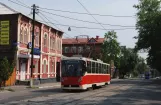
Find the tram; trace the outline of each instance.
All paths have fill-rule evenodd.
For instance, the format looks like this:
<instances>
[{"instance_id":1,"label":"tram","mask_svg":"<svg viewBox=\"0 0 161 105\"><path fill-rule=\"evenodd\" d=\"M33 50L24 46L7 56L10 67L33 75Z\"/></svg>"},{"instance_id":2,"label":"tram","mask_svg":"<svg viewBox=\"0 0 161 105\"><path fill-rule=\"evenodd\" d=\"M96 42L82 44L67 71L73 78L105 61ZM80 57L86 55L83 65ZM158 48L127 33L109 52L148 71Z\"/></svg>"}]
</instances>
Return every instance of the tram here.
<instances>
[{"instance_id":1,"label":"tram","mask_svg":"<svg viewBox=\"0 0 161 105\"><path fill-rule=\"evenodd\" d=\"M62 66L61 77L62 75L61 82L61 87L64 91L64 89L68 89L73 90L71 89L85 90L89 88L94 87L110 84L111 77L110 79L110 77L109 64L103 62L99 60L93 60L88 58L80 57L70 57L68 58L62 58Z\"/></svg>"}]
</instances>

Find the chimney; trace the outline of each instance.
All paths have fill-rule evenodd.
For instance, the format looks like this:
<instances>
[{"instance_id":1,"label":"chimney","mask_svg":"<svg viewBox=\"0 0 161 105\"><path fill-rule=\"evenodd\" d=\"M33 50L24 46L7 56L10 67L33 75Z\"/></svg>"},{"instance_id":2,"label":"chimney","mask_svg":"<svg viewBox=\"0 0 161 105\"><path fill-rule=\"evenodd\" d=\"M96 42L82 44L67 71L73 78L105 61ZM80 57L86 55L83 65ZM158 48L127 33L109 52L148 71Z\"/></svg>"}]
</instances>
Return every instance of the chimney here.
<instances>
[{"instance_id":1,"label":"chimney","mask_svg":"<svg viewBox=\"0 0 161 105\"><path fill-rule=\"evenodd\" d=\"M96 36L96 40L100 39L99 38L99 36Z\"/></svg>"}]
</instances>

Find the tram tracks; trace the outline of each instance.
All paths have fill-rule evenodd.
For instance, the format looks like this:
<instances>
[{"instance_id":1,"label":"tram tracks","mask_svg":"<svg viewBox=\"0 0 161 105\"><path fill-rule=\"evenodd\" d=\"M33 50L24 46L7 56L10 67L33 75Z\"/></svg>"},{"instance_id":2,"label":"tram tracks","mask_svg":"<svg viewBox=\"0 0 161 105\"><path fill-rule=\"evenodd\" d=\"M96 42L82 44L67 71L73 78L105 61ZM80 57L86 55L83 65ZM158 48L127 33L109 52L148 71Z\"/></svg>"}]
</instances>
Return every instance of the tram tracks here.
<instances>
[{"instance_id":1,"label":"tram tracks","mask_svg":"<svg viewBox=\"0 0 161 105\"><path fill-rule=\"evenodd\" d=\"M113 84L109 85L105 87L99 89L91 90L83 92L76 92L72 93L68 92L63 93L65 92L59 92L55 94L39 97L37 97L30 99L22 100L17 102L17 103L22 102L20 103L27 104L32 103L34 105L35 102L35 104L39 103L43 103L43 101L49 103L53 103L55 102L56 104L63 105L78 103L78 102L88 98L90 97L90 98L94 97L93 98L106 92L110 92L109 93L116 90L123 90L121 89L125 87L128 85L120 85Z\"/></svg>"}]
</instances>

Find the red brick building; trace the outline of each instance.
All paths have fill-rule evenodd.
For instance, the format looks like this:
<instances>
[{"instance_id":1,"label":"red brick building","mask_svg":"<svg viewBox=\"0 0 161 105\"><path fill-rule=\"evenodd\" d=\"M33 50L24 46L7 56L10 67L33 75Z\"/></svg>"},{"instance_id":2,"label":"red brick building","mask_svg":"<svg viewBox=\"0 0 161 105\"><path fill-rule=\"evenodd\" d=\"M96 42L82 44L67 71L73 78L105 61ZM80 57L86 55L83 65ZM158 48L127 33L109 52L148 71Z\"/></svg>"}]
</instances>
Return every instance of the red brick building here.
<instances>
[{"instance_id":1,"label":"red brick building","mask_svg":"<svg viewBox=\"0 0 161 105\"><path fill-rule=\"evenodd\" d=\"M2 58L5 56L10 59L12 60L16 57L16 79L21 81L25 81L30 79L30 70L31 54L31 50L29 47L31 46L32 28L32 19L12 9L1 3L0 4L0 19L1 27L5 26L4 27L4 30L2 27L0 37L1 37L0 44L0 58ZM35 68L33 72L33 76L36 80L38 78L42 80L48 79L52 80L57 78L58 80L60 77L60 64L62 53L62 38L63 32L60 31L44 24L37 21L35 23L35 33L34 54L34 62ZM17 49L16 51L16 55L12 50L15 45Z\"/></svg>"},{"instance_id":2,"label":"red brick building","mask_svg":"<svg viewBox=\"0 0 161 105\"><path fill-rule=\"evenodd\" d=\"M104 40L104 38L99 38L99 36L96 36L96 38L83 38L77 39L73 38L69 39L64 39L62 40L63 52L62 52L64 56L70 57L74 55L82 55L83 57L87 57L92 58L93 56L99 59L101 58L101 45L103 44Z\"/></svg>"}]
</instances>

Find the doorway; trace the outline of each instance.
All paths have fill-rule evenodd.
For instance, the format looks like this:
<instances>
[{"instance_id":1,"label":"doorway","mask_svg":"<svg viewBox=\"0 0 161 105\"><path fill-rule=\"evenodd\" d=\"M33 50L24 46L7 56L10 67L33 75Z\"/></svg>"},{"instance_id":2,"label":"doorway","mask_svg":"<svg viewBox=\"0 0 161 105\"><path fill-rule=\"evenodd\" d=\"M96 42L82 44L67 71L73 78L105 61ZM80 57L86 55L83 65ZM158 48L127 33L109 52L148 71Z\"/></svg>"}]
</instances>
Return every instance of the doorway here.
<instances>
[{"instance_id":1,"label":"doorway","mask_svg":"<svg viewBox=\"0 0 161 105\"><path fill-rule=\"evenodd\" d=\"M60 62L57 62L56 67L56 81L59 82L60 82Z\"/></svg>"},{"instance_id":2,"label":"doorway","mask_svg":"<svg viewBox=\"0 0 161 105\"><path fill-rule=\"evenodd\" d=\"M26 70L26 63L22 63L21 66L20 76L20 80L25 80Z\"/></svg>"}]
</instances>

